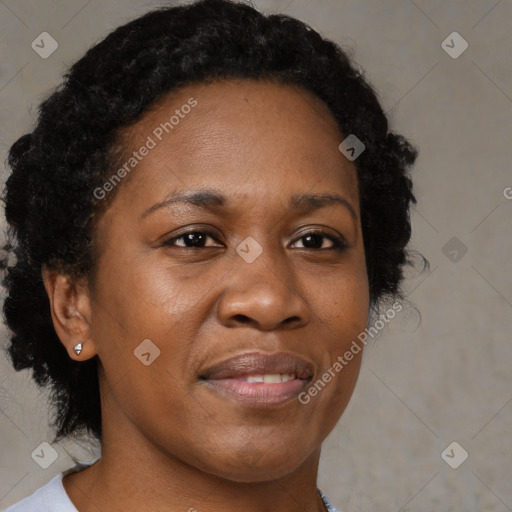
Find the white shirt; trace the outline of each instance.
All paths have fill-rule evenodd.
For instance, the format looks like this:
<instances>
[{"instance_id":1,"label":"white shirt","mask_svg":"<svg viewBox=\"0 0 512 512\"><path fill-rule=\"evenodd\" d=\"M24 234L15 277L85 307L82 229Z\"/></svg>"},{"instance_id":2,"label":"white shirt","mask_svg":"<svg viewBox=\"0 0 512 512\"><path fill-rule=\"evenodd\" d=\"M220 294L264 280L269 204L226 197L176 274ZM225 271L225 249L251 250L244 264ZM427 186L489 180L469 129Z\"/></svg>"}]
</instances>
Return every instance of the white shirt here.
<instances>
[{"instance_id":1,"label":"white shirt","mask_svg":"<svg viewBox=\"0 0 512 512\"><path fill-rule=\"evenodd\" d=\"M69 473L81 470L91 465L96 461L88 463L79 463L74 467L60 473L46 484L38 489L34 493L8 508L5 512L78 512L64 489L62 481L63 476ZM322 498L328 512L339 512L331 503L328 497L321 491L317 490Z\"/></svg>"},{"instance_id":2,"label":"white shirt","mask_svg":"<svg viewBox=\"0 0 512 512\"><path fill-rule=\"evenodd\" d=\"M4 512L78 512L76 508L65 491L62 481L63 476L69 473L79 471L93 464L93 462L88 463L79 463L74 467L62 472L57 475L46 484L39 488L34 493L11 506Z\"/></svg>"}]
</instances>

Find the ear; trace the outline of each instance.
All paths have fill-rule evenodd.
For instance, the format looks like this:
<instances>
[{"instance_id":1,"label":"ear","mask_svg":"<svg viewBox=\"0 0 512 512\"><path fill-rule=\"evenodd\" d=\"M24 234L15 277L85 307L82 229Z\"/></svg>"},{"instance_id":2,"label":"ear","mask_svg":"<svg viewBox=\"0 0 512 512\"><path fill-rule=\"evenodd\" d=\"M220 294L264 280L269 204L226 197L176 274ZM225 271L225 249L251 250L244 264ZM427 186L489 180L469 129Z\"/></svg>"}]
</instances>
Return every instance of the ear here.
<instances>
[{"instance_id":1,"label":"ear","mask_svg":"<svg viewBox=\"0 0 512 512\"><path fill-rule=\"evenodd\" d=\"M49 298L52 321L57 335L67 350L70 358L79 361L87 360L97 354L96 347L91 335L91 301L88 285L84 282L80 282L68 275L62 274L55 270L44 267L42 271L42 276L46 292ZM72 348L79 343L83 344L80 355L76 354Z\"/></svg>"}]
</instances>

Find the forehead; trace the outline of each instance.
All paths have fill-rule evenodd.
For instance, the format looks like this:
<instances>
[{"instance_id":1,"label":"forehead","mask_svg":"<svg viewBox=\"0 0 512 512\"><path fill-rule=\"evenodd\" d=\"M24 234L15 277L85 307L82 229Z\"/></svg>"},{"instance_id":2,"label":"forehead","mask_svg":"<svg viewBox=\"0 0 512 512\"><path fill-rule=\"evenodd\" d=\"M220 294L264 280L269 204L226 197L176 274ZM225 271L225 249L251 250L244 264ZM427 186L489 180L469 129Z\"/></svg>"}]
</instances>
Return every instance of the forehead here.
<instances>
[{"instance_id":1,"label":"forehead","mask_svg":"<svg viewBox=\"0 0 512 512\"><path fill-rule=\"evenodd\" d=\"M122 134L125 160L134 159L133 153L144 147L150 147L149 151L143 150L145 156L138 155L136 165L123 187L123 194L134 207L145 195L157 201L171 189L206 188L231 191L242 198L262 192L270 200L272 195L279 195L291 190L296 193L312 191L318 186L324 191L334 188L340 189L357 204L357 179L354 165L339 152L338 147L344 137L327 105L310 92L299 86L266 81L242 79L192 84L168 94L153 105L138 122ZM269 183L275 185L269 191Z\"/></svg>"}]
</instances>

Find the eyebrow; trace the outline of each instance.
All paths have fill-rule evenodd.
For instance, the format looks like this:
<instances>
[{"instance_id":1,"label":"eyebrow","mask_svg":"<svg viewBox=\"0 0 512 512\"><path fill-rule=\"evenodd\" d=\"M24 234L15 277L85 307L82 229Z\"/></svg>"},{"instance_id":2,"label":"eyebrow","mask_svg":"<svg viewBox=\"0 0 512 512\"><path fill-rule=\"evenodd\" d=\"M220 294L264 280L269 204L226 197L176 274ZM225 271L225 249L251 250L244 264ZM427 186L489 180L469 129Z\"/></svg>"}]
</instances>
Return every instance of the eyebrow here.
<instances>
[{"instance_id":1,"label":"eyebrow","mask_svg":"<svg viewBox=\"0 0 512 512\"><path fill-rule=\"evenodd\" d=\"M203 209L213 211L222 209L227 203L227 198L215 190L199 190L177 195L155 204L141 214L139 218L139 221L154 212L175 203L182 203L191 204ZM302 213L308 213L323 208L335 205L342 205L349 211L353 219L357 221L357 215L355 210L351 204L344 198L337 194L326 193L320 194L303 193L292 196L290 202L290 209L298 211Z\"/></svg>"}]
</instances>

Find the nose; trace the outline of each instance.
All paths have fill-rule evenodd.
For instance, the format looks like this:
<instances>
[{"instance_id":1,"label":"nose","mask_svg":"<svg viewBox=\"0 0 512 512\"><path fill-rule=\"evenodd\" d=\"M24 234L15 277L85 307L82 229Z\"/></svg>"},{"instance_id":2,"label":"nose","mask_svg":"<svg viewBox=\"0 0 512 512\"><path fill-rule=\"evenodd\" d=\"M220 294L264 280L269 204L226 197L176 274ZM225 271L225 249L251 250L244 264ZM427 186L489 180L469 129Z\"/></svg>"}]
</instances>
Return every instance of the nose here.
<instances>
[{"instance_id":1,"label":"nose","mask_svg":"<svg viewBox=\"0 0 512 512\"><path fill-rule=\"evenodd\" d=\"M251 326L264 331L268 331L280 328L296 328L305 325L309 322L309 309L297 286L296 279L291 269L283 263L276 265L276 259L263 253L254 262L248 263L241 259L236 263L225 284L225 290L219 299L218 308L219 319L223 325L230 327L241 326Z\"/></svg>"}]
</instances>

